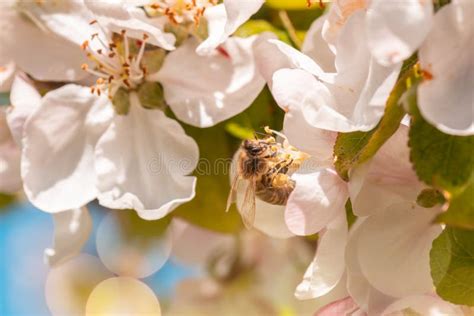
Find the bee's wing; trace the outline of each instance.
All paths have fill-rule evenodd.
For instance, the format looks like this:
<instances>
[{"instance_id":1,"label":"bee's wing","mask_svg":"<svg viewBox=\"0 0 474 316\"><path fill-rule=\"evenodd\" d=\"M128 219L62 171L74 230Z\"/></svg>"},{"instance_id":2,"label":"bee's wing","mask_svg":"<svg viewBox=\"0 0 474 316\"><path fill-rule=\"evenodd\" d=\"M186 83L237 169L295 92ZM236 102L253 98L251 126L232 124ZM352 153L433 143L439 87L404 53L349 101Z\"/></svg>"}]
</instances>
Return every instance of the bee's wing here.
<instances>
[{"instance_id":1,"label":"bee's wing","mask_svg":"<svg viewBox=\"0 0 474 316\"><path fill-rule=\"evenodd\" d=\"M236 200L236 192L239 179L239 175L237 173L232 180L230 191L228 196L226 208L226 212L228 212L230 208L230 207Z\"/></svg>"},{"instance_id":2,"label":"bee's wing","mask_svg":"<svg viewBox=\"0 0 474 316\"><path fill-rule=\"evenodd\" d=\"M244 200L241 207L241 212L242 218L244 223L247 228L252 228L254 223L255 218L256 200L255 196L256 192L255 191L256 185L255 180L249 180L245 193Z\"/></svg>"}]
</instances>

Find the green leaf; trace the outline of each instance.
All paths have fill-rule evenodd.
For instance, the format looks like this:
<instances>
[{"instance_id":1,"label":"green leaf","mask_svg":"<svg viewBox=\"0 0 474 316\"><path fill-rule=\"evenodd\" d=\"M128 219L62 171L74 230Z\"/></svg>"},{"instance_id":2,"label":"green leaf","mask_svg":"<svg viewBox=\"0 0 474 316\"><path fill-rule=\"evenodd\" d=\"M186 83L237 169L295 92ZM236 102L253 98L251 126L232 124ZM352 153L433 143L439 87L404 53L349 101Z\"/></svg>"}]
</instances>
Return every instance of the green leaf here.
<instances>
[{"instance_id":1,"label":"green leaf","mask_svg":"<svg viewBox=\"0 0 474 316\"><path fill-rule=\"evenodd\" d=\"M277 28L270 23L264 20L249 20L237 29L234 35L240 37L247 37L265 32L271 32L275 34L278 38L280 40L288 44L291 44L291 40L285 31Z\"/></svg>"},{"instance_id":2,"label":"green leaf","mask_svg":"<svg viewBox=\"0 0 474 316\"><path fill-rule=\"evenodd\" d=\"M437 294L442 298L455 304L474 306L474 231L470 231L452 228L446 228L433 242L430 254L430 259L431 275L435 285Z\"/></svg>"},{"instance_id":3,"label":"green leaf","mask_svg":"<svg viewBox=\"0 0 474 316\"><path fill-rule=\"evenodd\" d=\"M339 133L334 146L334 151L335 167L337 172L342 179L348 181L349 177L349 171L354 168L373 157L383 144L396 132L405 113L404 109L400 105L400 99L415 79L415 69L412 67L401 76L395 86L388 98L384 114L380 122L373 130L366 132Z\"/></svg>"},{"instance_id":4,"label":"green leaf","mask_svg":"<svg viewBox=\"0 0 474 316\"><path fill-rule=\"evenodd\" d=\"M239 126L252 133L261 127L267 125L280 130L283 115L283 111L278 108L274 102L269 91L265 89L247 110L233 118L209 128L199 128L188 126L183 124L187 134L193 138L198 144L200 152L200 161L194 173L197 179L196 197L191 201L178 207L173 214L195 224L211 230L227 233L234 233L240 231L243 227L240 215L234 205L227 214L225 210L230 187L230 168L232 159L241 142L240 138L228 132L228 126Z\"/></svg>"},{"instance_id":5,"label":"green leaf","mask_svg":"<svg viewBox=\"0 0 474 316\"><path fill-rule=\"evenodd\" d=\"M474 140L474 136L457 136L445 134L424 120L416 106L416 96L413 96L414 100L410 100L411 123L409 133L410 158L418 178L427 184L439 189L443 189L450 192L453 195L458 194L463 191L466 187L473 174L474 166L474 157L473 152Z\"/></svg>"},{"instance_id":6,"label":"green leaf","mask_svg":"<svg viewBox=\"0 0 474 316\"><path fill-rule=\"evenodd\" d=\"M451 198L448 209L437 217L436 221L445 223L450 226L461 228L470 229L474 230L474 180L471 179L469 186L461 193Z\"/></svg>"}]
</instances>

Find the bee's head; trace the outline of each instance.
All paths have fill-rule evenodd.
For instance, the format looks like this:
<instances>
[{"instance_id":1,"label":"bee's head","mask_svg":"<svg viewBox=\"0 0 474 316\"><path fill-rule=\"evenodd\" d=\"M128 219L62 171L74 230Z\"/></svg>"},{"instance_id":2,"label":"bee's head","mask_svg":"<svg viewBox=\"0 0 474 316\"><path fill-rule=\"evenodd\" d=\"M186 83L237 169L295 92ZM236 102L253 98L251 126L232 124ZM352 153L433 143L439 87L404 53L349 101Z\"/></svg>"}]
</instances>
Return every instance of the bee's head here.
<instances>
[{"instance_id":1,"label":"bee's head","mask_svg":"<svg viewBox=\"0 0 474 316\"><path fill-rule=\"evenodd\" d=\"M256 157L260 155L267 149L268 145L257 140L245 140L242 146L249 156L251 156Z\"/></svg>"}]
</instances>

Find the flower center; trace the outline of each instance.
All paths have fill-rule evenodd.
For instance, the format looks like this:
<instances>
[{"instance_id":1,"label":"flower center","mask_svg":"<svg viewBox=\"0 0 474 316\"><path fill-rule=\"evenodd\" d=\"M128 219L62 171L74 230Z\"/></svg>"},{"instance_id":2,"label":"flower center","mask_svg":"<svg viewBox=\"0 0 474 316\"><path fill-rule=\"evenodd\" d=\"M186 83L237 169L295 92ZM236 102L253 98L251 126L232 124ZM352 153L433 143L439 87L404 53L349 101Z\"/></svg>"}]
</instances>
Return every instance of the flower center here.
<instances>
[{"instance_id":1,"label":"flower center","mask_svg":"<svg viewBox=\"0 0 474 316\"><path fill-rule=\"evenodd\" d=\"M82 69L98 77L95 85L91 86L91 93L96 93L100 96L106 89L111 100L115 93L121 88L128 90L136 89L145 79L147 72L147 68L143 65L142 60L145 50L146 42L148 38L148 34L143 34L142 40L128 38L125 30L122 30L120 34L115 34L110 39L105 32L91 34L91 38L83 43L81 47L87 53L87 57L96 65L92 70L88 64L83 64ZM98 22L94 20L90 24L95 24Z\"/></svg>"},{"instance_id":2,"label":"flower center","mask_svg":"<svg viewBox=\"0 0 474 316\"><path fill-rule=\"evenodd\" d=\"M183 24L191 22L198 25L207 7L215 6L219 0L162 0L160 1L153 1L148 5L146 7L150 15L160 15L168 17L169 21L174 24Z\"/></svg>"}]
</instances>

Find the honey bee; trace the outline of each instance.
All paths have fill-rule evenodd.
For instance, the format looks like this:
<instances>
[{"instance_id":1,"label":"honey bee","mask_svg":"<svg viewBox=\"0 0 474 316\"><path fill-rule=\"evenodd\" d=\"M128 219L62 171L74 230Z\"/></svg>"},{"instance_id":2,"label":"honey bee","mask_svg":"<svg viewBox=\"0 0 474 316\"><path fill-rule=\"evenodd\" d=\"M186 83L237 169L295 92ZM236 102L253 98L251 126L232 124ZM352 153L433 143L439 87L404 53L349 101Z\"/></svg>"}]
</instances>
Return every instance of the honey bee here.
<instances>
[{"instance_id":1,"label":"honey bee","mask_svg":"<svg viewBox=\"0 0 474 316\"><path fill-rule=\"evenodd\" d=\"M290 145L285 135L265 127L266 136L261 139L244 140L239 149L237 161L237 170L231 184L231 189L227 203L227 211L235 200L236 190L240 180L244 180L247 184L242 205L240 209L243 221L247 228L252 227L255 219L256 197L268 203L278 205L286 205L289 196L295 187L295 182L290 177L291 173L298 169L301 165L309 156ZM277 142L274 135L282 138L283 142Z\"/></svg>"}]
</instances>

